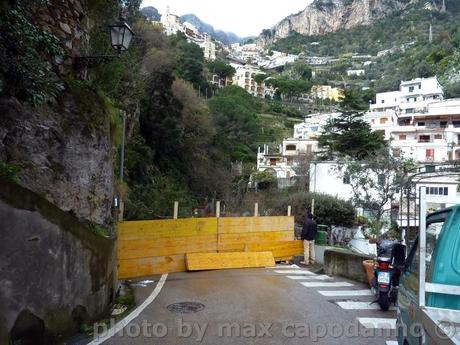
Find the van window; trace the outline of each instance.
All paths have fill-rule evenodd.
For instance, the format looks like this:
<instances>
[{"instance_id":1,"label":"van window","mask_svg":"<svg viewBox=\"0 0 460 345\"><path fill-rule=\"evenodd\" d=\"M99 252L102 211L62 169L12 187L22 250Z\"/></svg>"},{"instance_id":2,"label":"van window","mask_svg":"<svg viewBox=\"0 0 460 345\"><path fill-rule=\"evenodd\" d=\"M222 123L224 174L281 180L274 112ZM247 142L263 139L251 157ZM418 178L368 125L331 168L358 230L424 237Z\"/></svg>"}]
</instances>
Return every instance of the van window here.
<instances>
[{"instance_id":1,"label":"van window","mask_svg":"<svg viewBox=\"0 0 460 345\"><path fill-rule=\"evenodd\" d=\"M440 217L436 219L436 221L428 223L426 231L426 267L427 271L426 278L427 283L431 281L432 273L432 264L431 266L432 259L437 242L445 221L449 213L447 212ZM419 258L418 237L409 252L407 266L405 273L406 288L412 291L413 294L418 295L419 264Z\"/></svg>"}]
</instances>

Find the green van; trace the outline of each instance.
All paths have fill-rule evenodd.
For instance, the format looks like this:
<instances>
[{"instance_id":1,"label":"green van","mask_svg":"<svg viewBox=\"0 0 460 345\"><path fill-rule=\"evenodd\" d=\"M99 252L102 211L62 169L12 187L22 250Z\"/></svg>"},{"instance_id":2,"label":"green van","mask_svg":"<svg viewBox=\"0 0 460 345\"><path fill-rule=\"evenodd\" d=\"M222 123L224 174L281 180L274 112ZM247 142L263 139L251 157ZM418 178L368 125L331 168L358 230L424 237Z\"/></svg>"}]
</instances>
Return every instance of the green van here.
<instances>
[{"instance_id":1,"label":"green van","mask_svg":"<svg viewBox=\"0 0 460 345\"><path fill-rule=\"evenodd\" d=\"M406 261L405 270L401 277L398 299L398 316L397 323L398 341L399 345L441 344L460 344L460 282L460 205L447 208L428 215L426 219L426 251L425 255L426 269L426 275L423 283L419 281L421 269L419 259L419 247L420 233L409 251ZM424 294L421 303L419 291L419 286L423 286ZM439 328L447 326L449 329Z\"/></svg>"}]
</instances>

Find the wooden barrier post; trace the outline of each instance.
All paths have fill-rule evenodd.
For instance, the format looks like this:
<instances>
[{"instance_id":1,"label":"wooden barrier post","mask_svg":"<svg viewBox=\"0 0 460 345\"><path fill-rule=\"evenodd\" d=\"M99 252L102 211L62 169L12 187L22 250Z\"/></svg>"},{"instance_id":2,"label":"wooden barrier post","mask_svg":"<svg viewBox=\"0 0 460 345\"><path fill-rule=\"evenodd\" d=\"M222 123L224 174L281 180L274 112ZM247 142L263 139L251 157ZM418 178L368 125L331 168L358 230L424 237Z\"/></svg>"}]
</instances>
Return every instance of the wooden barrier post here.
<instances>
[{"instance_id":1,"label":"wooden barrier post","mask_svg":"<svg viewBox=\"0 0 460 345\"><path fill-rule=\"evenodd\" d=\"M258 204L257 201L254 205L254 217L258 217L259 215L258 208Z\"/></svg>"},{"instance_id":2,"label":"wooden barrier post","mask_svg":"<svg viewBox=\"0 0 460 345\"><path fill-rule=\"evenodd\" d=\"M290 217L291 215L291 205L288 205L287 216Z\"/></svg>"},{"instance_id":3,"label":"wooden barrier post","mask_svg":"<svg viewBox=\"0 0 460 345\"><path fill-rule=\"evenodd\" d=\"M314 215L315 209L315 199L312 199L311 210L311 214Z\"/></svg>"},{"instance_id":4,"label":"wooden barrier post","mask_svg":"<svg viewBox=\"0 0 460 345\"><path fill-rule=\"evenodd\" d=\"M179 203L180 202L176 201L174 203L174 212L173 217L174 219L178 219Z\"/></svg>"},{"instance_id":5,"label":"wooden barrier post","mask_svg":"<svg viewBox=\"0 0 460 345\"><path fill-rule=\"evenodd\" d=\"M216 201L216 217L219 218L220 216L220 201Z\"/></svg>"}]
</instances>

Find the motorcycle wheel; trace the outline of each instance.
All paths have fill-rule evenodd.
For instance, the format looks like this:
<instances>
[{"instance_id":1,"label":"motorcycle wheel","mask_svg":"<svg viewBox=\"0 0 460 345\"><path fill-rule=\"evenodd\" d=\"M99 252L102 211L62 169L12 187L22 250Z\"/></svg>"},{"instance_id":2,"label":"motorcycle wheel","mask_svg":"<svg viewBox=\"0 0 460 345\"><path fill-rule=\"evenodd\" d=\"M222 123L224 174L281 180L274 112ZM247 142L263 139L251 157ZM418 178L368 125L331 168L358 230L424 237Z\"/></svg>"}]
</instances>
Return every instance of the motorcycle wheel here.
<instances>
[{"instance_id":1,"label":"motorcycle wheel","mask_svg":"<svg viewBox=\"0 0 460 345\"><path fill-rule=\"evenodd\" d=\"M389 296L387 292L380 292L378 298L378 303L383 311L388 311L388 310L390 306L390 301Z\"/></svg>"}]
</instances>

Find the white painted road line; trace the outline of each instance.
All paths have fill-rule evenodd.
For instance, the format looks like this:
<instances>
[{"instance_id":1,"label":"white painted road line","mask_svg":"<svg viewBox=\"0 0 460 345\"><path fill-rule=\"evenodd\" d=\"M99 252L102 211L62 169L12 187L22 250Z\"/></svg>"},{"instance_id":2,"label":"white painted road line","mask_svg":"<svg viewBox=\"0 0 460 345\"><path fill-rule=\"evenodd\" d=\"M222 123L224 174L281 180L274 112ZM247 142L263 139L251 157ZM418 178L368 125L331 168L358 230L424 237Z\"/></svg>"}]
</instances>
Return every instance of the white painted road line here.
<instances>
[{"instance_id":1,"label":"white painted road line","mask_svg":"<svg viewBox=\"0 0 460 345\"><path fill-rule=\"evenodd\" d=\"M390 329L396 329L396 319L380 318L358 318L358 322L363 326L366 328L371 328Z\"/></svg>"},{"instance_id":2,"label":"white painted road line","mask_svg":"<svg viewBox=\"0 0 460 345\"><path fill-rule=\"evenodd\" d=\"M372 296L372 294L371 290L335 290L329 291L325 290L327 291L318 291L321 295L326 296Z\"/></svg>"},{"instance_id":3,"label":"white painted road line","mask_svg":"<svg viewBox=\"0 0 460 345\"><path fill-rule=\"evenodd\" d=\"M398 342L396 341L386 341L386 345L398 345Z\"/></svg>"},{"instance_id":4,"label":"white painted road line","mask_svg":"<svg viewBox=\"0 0 460 345\"><path fill-rule=\"evenodd\" d=\"M287 278L294 280L309 280L307 281L316 280L329 280L333 279L333 278L326 275L306 275L304 276L298 275L296 276L287 276Z\"/></svg>"},{"instance_id":5,"label":"white painted road line","mask_svg":"<svg viewBox=\"0 0 460 345\"><path fill-rule=\"evenodd\" d=\"M306 287L349 287L354 286L353 284L346 282L302 282L299 284L301 284Z\"/></svg>"},{"instance_id":6,"label":"white painted road line","mask_svg":"<svg viewBox=\"0 0 460 345\"><path fill-rule=\"evenodd\" d=\"M379 305L376 303L367 302L347 301L340 301L335 303L341 307L342 308L348 310L377 310L381 309ZM389 310L396 310L396 308L391 306Z\"/></svg>"},{"instance_id":7,"label":"white painted road line","mask_svg":"<svg viewBox=\"0 0 460 345\"><path fill-rule=\"evenodd\" d=\"M148 298L139 306L135 309L123 319L117 323L111 328L99 336L95 335L95 339L86 345L97 345L101 344L119 332L142 313L143 310L153 302L160 292L164 285L166 281L168 274L163 274L160 279L158 283Z\"/></svg>"},{"instance_id":8,"label":"white painted road line","mask_svg":"<svg viewBox=\"0 0 460 345\"><path fill-rule=\"evenodd\" d=\"M297 265L295 264L291 264L293 265L278 265L273 267L269 267L269 268L278 269L299 269L301 268Z\"/></svg>"},{"instance_id":9,"label":"white painted road line","mask_svg":"<svg viewBox=\"0 0 460 345\"><path fill-rule=\"evenodd\" d=\"M308 275L313 275L315 274L309 271L301 270L274 270L275 273L286 274L291 274Z\"/></svg>"}]
</instances>

